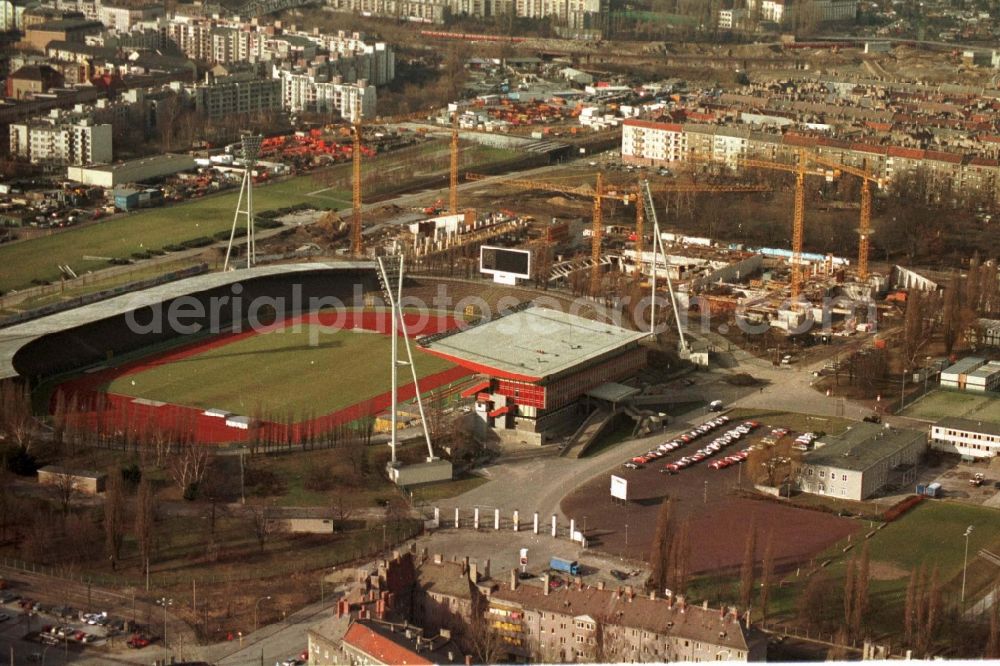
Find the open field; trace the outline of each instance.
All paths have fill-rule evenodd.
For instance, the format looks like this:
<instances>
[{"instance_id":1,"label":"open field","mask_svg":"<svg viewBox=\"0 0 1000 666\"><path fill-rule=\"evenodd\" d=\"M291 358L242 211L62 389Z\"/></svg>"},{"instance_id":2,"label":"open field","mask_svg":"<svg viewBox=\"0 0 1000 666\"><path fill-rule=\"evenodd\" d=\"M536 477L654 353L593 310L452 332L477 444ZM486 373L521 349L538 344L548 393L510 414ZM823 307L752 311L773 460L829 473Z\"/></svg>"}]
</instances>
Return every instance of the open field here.
<instances>
[{"instance_id":1,"label":"open field","mask_svg":"<svg viewBox=\"0 0 1000 666\"><path fill-rule=\"evenodd\" d=\"M390 338L376 333L348 331L324 331L320 326L304 325L299 330L283 329L249 336L182 359L164 363L118 377L106 386L107 392L201 408L219 408L244 415L258 410L262 413L325 414L368 400L388 390L390 379ZM447 361L418 350L416 362L419 378L453 367Z\"/></svg>"},{"instance_id":2,"label":"open field","mask_svg":"<svg viewBox=\"0 0 1000 666\"><path fill-rule=\"evenodd\" d=\"M136 252L160 249L167 245L214 234L231 227L238 194L236 189L224 193L161 208L145 210L34 239L0 246L0 292L25 288L34 280L56 281L60 274L57 265L66 263L78 274L107 267L107 258L125 258ZM260 211L304 203L320 208L344 209L351 206L350 183L351 165L346 163L328 169L257 187L254 191L255 210ZM473 169L509 161L518 155L512 151L475 146L462 152L462 169ZM402 161L415 159L413 155L404 150L378 156L365 164L366 180L397 168ZM383 187L365 186L378 192L401 191L413 175L413 171L403 170ZM420 158L428 161L425 170L447 170L448 156L445 148L443 156Z\"/></svg>"},{"instance_id":3,"label":"open field","mask_svg":"<svg viewBox=\"0 0 1000 666\"><path fill-rule=\"evenodd\" d=\"M931 392L906 408L901 414L908 417L932 421L936 421L946 417L961 417L981 419L993 422L1000 422L1000 401L991 395L985 395L972 392L944 390L943 389Z\"/></svg>"}]
</instances>

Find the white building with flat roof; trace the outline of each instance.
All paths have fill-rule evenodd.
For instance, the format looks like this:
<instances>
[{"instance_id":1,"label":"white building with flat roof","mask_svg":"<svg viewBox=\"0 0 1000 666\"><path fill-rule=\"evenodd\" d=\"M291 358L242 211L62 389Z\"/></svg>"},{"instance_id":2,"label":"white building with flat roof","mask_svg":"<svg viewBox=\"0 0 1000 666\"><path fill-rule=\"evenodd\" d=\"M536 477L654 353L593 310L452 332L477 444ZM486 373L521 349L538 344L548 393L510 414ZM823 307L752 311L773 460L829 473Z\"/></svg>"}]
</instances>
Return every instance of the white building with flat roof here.
<instances>
[{"instance_id":1,"label":"white building with flat roof","mask_svg":"<svg viewBox=\"0 0 1000 666\"><path fill-rule=\"evenodd\" d=\"M63 118L61 114L55 112L52 116L11 124L9 130L11 154L35 164L59 164L82 165L109 161L113 158L112 141L112 126L108 124L96 124L88 118L72 120Z\"/></svg>"},{"instance_id":2,"label":"white building with flat roof","mask_svg":"<svg viewBox=\"0 0 1000 666\"><path fill-rule=\"evenodd\" d=\"M930 435L930 445L932 449L977 458L988 458L1000 455L1000 424L979 420L952 417L946 418L931 426Z\"/></svg>"},{"instance_id":3,"label":"white building with flat roof","mask_svg":"<svg viewBox=\"0 0 1000 666\"><path fill-rule=\"evenodd\" d=\"M67 179L79 183L107 188L112 188L122 184L143 182L194 169L196 165L194 159L188 155L165 154L112 164L108 164L85 167L79 166L70 166L67 170Z\"/></svg>"},{"instance_id":4,"label":"white building with flat roof","mask_svg":"<svg viewBox=\"0 0 1000 666\"><path fill-rule=\"evenodd\" d=\"M965 357L942 371L940 381L941 387L953 388L962 390L966 389L969 376L986 363L986 359L978 357Z\"/></svg>"}]
</instances>

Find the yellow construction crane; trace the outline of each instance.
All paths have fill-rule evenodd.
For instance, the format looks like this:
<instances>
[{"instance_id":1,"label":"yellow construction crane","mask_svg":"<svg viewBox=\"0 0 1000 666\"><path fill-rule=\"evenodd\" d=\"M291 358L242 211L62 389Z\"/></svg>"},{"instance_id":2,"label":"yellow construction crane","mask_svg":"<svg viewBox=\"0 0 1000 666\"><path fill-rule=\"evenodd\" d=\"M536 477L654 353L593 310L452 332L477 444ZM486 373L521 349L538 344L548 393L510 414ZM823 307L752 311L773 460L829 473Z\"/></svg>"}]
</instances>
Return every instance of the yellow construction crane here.
<instances>
[{"instance_id":1,"label":"yellow construction crane","mask_svg":"<svg viewBox=\"0 0 1000 666\"><path fill-rule=\"evenodd\" d=\"M591 237L591 260L590 295L598 295L600 288L600 260L603 229L603 201L608 200L616 200L627 204L636 202L636 216L637 256L641 263L642 240L645 215L641 185L630 185L608 189L604 182L603 173L597 173L594 187L584 186L573 186L556 183L514 179L501 181L501 185L526 190L540 190L587 197L593 197L593 203ZM689 182L669 182L650 186L650 191L654 193L742 192L747 193L769 191L770 187L763 185L729 184L712 185ZM482 180L482 176L468 173L467 180Z\"/></svg>"},{"instance_id":2,"label":"yellow construction crane","mask_svg":"<svg viewBox=\"0 0 1000 666\"><path fill-rule=\"evenodd\" d=\"M458 213L458 180L459 152L458 113L456 112L451 114L450 168L449 193L449 212L453 215Z\"/></svg>"},{"instance_id":3,"label":"yellow construction crane","mask_svg":"<svg viewBox=\"0 0 1000 666\"><path fill-rule=\"evenodd\" d=\"M801 289L802 278L801 267L801 259L803 247L805 207L805 178L810 175L827 177L831 175L822 170L808 170L809 161L817 162L805 149L800 148L797 152L797 159L795 164L750 158L737 158L736 167L749 167L788 172L794 174L796 178L792 233L792 250L790 292L791 307L795 308ZM690 155L688 159L695 161L702 161L725 164L719 160L715 160L710 157L698 155Z\"/></svg>"},{"instance_id":4,"label":"yellow construction crane","mask_svg":"<svg viewBox=\"0 0 1000 666\"><path fill-rule=\"evenodd\" d=\"M870 248L872 200L871 183L881 188L884 184L884 180L875 176L867 167L867 163L859 168L826 159L818 155L810 153L808 156L809 160L815 163L833 168L835 177L841 172L850 174L862 179L860 209L858 259L857 275L859 280L863 282L868 279L868 257Z\"/></svg>"},{"instance_id":5,"label":"yellow construction crane","mask_svg":"<svg viewBox=\"0 0 1000 666\"><path fill-rule=\"evenodd\" d=\"M362 254L362 180L361 176L363 123L360 108L356 106L351 128L353 138L352 157L352 214L351 237L351 255L359 258ZM457 213L458 157L458 138L457 115L452 113L452 132L450 148L450 188L449 197L451 214ZM371 124L389 124L427 118L429 112L419 112L376 119Z\"/></svg>"}]
</instances>

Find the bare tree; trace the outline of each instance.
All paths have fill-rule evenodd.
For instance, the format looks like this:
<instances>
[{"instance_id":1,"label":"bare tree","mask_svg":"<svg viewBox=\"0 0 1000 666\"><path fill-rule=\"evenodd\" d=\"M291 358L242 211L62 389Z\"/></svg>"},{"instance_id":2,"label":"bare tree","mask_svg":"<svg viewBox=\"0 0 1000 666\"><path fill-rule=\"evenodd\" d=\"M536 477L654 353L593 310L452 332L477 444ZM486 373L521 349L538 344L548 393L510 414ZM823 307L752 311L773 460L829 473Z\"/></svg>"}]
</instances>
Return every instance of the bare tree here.
<instances>
[{"instance_id":1,"label":"bare tree","mask_svg":"<svg viewBox=\"0 0 1000 666\"><path fill-rule=\"evenodd\" d=\"M647 585L653 589L661 592L667 587L669 574L668 570L669 564L669 546L672 528L673 499L669 496L661 505L657 517L657 521L649 557L651 572Z\"/></svg>"},{"instance_id":2,"label":"bare tree","mask_svg":"<svg viewBox=\"0 0 1000 666\"><path fill-rule=\"evenodd\" d=\"M55 490L56 496L61 508L62 514L64 518L68 515L70 506L78 491L78 484L76 479L73 475L66 473L53 474L53 481L52 486Z\"/></svg>"},{"instance_id":3,"label":"bare tree","mask_svg":"<svg viewBox=\"0 0 1000 666\"><path fill-rule=\"evenodd\" d=\"M252 504L248 506L248 512L250 520L250 526L255 539L258 543L259 551L263 553L266 545L272 538L284 532L284 528L283 521L272 516L268 506L264 504Z\"/></svg>"},{"instance_id":4,"label":"bare tree","mask_svg":"<svg viewBox=\"0 0 1000 666\"><path fill-rule=\"evenodd\" d=\"M917 595L917 578L918 574L917 570L912 570L906 592L904 607L904 616L903 620L904 636L904 644L910 645L912 640L915 621L916 607L918 602Z\"/></svg>"},{"instance_id":5,"label":"bare tree","mask_svg":"<svg viewBox=\"0 0 1000 666\"><path fill-rule=\"evenodd\" d=\"M331 507L334 519L341 522L348 520L354 513L357 508L353 493L349 493L342 489L340 489L333 494L331 501Z\"/></svg>"},{"instance_id":6,"label":"bare tree","mask_svg":"<svg viewBox=\"0 0 1000 666\"><path fill-rule=\"evenodd\" d=\"M120 469L113 467L108 470L104 501L104 514L103 521L106 551L111 562L112 568L116 568L124 538L125 512L125 502L122 475Z\"/></svg>"},{"instance_id":7,"label":"bare tree","mask_svg":"<svg viewBox=\"0 0 1000 666\"><path fill-rule=\"evenodd\" d=\"M756 528L755 524L751 523L747 536L741 568L739 585L741 606L745 609L749 608L752 598L755 577L754 574L754 569L756 545Z\"/></svg>"},{"instance_id":8,"label":"bare tree","mask_svg":"<svg viewBox=\"0 0 1000 666\"><path fill-rule=\"evenodd\" d=\"M983 657L986 659L996 659L1000 658L1000 603L997 601L1000 596L1000 586L995 586L993 592L993 596L994 602L991 606L988 638Z\"/></svg>"},{"instance_id":9,"label":"bare tree","mask_svg":"<svg viewBox=\"0 0 1000 666\"><path fill-rule=\"evenodd\" d=\"M765 544L761 569L760 596L760 612L762 619L766 620L768 612L772 580L775 565L774 561L775 557L774 552L774 535L773 530L768 532Z\"/></svg>"},{"instance_id":10,"label":"bare tree","mask_svg":"<svg viewBox=\"0 0 1000 666\"><path fill-rule=\"evenodd\" d=\"M207 447L191 443L180 444L179 451L172 456L169 461L169 472L176 485L185 495L197 490L197 486L203 479L211 459L210 451Z\"/></svg>"},{"instance_id":11,"label":"bare tree","mask_svg":"<svg viewBox=\"0 0 1000 666\"><path fill-rule=\"evenodd\" d=\"M856 578L854 586L854 601L850 623L851 630L856 638L861 638L866 634L869 607L870 603L869 590L870 559L869 542L865 540L856 569Z\"/></svg>"},{"instance_id":12,"label":"bare tree","mask_svg":"<svg viewBox=\"0 0 1000 666\"><path fill-rule=\"evenodd\" d=\"M854 589L857 581L857 564L855 558L851 557L846 564L843 595L844 619L843 627L850 630L854 614L853 609L854 609L855 595Z\"/></svg>"},{"instance_id":13,"label":"bare tree","mask_svg":"<svg viewBox=\"0 0 1000 666\"><path fill-rule=\"evenodd\" d=\"M137 491L134 527L136 541L138 545L140 556L144 564L151 559L154 541L156 502L154 490L147 474L143 473Z\"/></svg>"}]
</instances>

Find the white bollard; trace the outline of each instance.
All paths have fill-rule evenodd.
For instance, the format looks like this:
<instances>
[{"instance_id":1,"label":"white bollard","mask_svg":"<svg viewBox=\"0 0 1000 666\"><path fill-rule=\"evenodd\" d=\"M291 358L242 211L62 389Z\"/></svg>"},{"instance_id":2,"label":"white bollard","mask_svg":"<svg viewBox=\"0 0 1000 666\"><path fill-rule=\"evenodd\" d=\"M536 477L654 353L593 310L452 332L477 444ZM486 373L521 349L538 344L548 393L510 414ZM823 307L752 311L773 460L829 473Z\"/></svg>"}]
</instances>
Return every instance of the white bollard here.
<instances>
[{"instance_id":1,"label":"white bollard","mask_svg":"<svg viewBox=\"0 0 1000 666\"><path fill-rule=\"evenodd\" d=\"M460 526L460 519L459 508L456 507L454 513L454 526L457 530Z\"/></svg>"},{"instance_id":2,"label":"white bollard","mask_svg":"<svg viewBox=\"0 0 1000 666\"><path fill-rule=\"evenodd\" d=\"M440 525L440 511L439 507L434 507L434 527L439 529Z\"/></svg>"},{"instance_id":3,"label":"white bollard","mask_svg":"<svg viewBox=\"0 0 1000 666\"><path fill-rule=\"evenodd\" d=\"M519 531L519 511L514 509L513 516L513 531Z\"/></svg>"},{"instance_id":4,"label":"white bollard","mask_svg":"<svg viewBox=\"0 0 1000 666\"><path fill-rule=\"evenodd\" d=\"M480 514L479 509L477 506L474 510L474 529L477 530L479 529L479 524Z\"/></svg>"},{"instance_id":5,"label":"white bollard","mask_svg":"<svg viewBox=\"0 0 1000 666\"><path fill-rule=\"evenodd\" d=\"M554 513L551 518L551 537L555 538L557 534L557 517Z\"/></svg>"},{"instance_id":6,"label":"white bollard","mask_svg":"<svg viewBox=\"0 0 1000 666\"><path fill-rule=\"evenodd\" d=\"M533 533L537 535L539 532L539 514L536 512L534 512L533 517Z\"/></svg>"},{"instance_id":7,"label":"white bollard","mask_svg":"<svg viewBox=\"0 0 1000 666\"><path fill-rule=\"evenodd\" d=\"M494 516L495 530L499 531L500 527L500 511L497 507L494 512Z\"/></svg>"}]
</instances>

